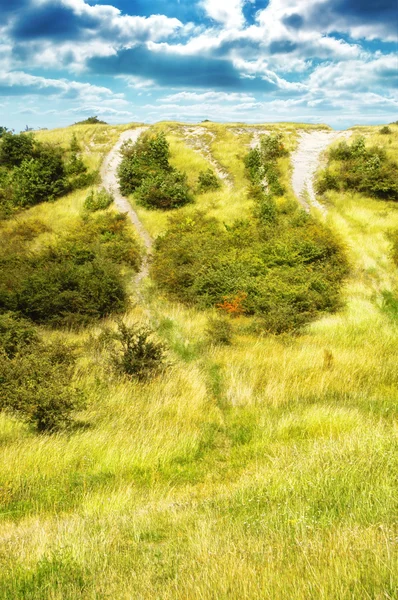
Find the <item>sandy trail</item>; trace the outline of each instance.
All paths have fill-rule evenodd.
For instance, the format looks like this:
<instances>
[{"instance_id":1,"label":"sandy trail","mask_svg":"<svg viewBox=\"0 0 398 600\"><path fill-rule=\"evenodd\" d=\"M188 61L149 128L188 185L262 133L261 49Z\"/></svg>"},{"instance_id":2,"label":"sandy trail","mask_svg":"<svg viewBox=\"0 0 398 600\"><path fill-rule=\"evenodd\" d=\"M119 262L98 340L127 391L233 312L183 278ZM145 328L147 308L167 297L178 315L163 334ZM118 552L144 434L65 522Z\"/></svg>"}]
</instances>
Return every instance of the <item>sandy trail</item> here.
<instances>
[{"instance_id":1,"label":"sandy trail","mask_svg":"<svg viewBox=\"0 0 398 600\"><path fill-rule=\"evenodd\" d=\"M120 194L117 178L117 169L121 161L120 148L125 141L130 140L135 143L142 132L148 128L142 127L123 132L118 141L105 158L101 168L101 176L103 184L106 190L112 193L115 204L121 212L127 213L128 217L135 227L146 249L146 254L142 262L141 267L135 278L135 283L138 284L142 279L148 275L152 244L152 240L149 234L143 226L136 213L131 206L128 200Z\"/></svg>"},{"instance_id":2,"label":"sandy trail","mask_svg":"<svg viewBox=\"0 0 398 600\"><path fill-rule=\"evenodd\" d=\"M317 200L313 184L313 178L319 166L320 156L323 151L335 140L339 138L347 138L351 135L351 131L311 131L309 132L303 131L300 135L298 147L291 157L293 169L292 180L292 186L295 194L300 203L308 213L311 207L319 209L322 214L326 214L326 208Z\"/></svg>"},{"instance_id":3,"label":"sandy trail","mask_svg":"<svg viewBox=\"0 0 398 600\"><path fill-rule=\"evenodd\" d=\"M212 166L218 177L230 188L232 188L233 184L230 174L225 170L222 167L215 159L212 155L209 145L205 138L206 134L212 141L216 138L215 134L200 126L193 127L184 127L182 128L185 138L185 143L195 151L202 155Z\"/></svg>"}]
</instances>

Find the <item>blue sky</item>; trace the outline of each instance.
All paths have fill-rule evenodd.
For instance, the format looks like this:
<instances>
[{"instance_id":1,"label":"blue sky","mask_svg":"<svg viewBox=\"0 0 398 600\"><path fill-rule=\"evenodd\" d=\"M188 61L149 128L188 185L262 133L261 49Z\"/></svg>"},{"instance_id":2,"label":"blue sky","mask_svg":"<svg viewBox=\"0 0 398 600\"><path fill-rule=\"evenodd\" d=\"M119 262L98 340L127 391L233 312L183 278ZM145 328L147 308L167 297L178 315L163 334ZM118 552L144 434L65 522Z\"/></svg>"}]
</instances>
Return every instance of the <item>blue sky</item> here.
<instances>
[{"instance_id":1,"label":"blue sky","mask_svg":"<svg viewBox=\"0 0 398 600\"><path fill-rule=\"evenodd\" d=\"M205 119L254 123L276 121L325 122L338 129L358 124L387 123L398 119L398 51L398 0L237 0L28 0L0 0L0 124L11 128L64 126L94 114L112 124L135 121L154 122L165 119L195 122Z\"/></svg>"}]
</instances>

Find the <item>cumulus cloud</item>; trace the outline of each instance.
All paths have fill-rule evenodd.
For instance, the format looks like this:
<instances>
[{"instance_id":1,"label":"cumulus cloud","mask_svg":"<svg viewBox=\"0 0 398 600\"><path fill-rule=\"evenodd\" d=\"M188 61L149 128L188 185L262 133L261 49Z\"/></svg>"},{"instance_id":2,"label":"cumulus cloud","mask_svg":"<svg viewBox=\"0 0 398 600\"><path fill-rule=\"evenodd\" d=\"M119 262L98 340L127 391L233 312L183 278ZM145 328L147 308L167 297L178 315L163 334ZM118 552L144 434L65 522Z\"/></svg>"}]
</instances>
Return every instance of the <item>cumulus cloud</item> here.
<instances>
[{"instance_id":1,"label":"cumulus cloud","mask_svg":"<svg viewBox=\"0 0 398 600\"><path fill-rule=\"evenodd\" d=\"M243 6L246 0L202 0L202 5L208 16L227 28L239 28L243 27L245 20L243 14Z\"/></svg>"},{"instance_id":2,"label":"cumulus cloud","mask_svg":"<svg viewBox=\"0 0 398 600\"><path fill-rule=\"evenodd\" d=\"M377 57L372 60L354 60L323 65L318 66L311 74L309 78L309 85L313 88L320 89L329 88L343 90L347 90L359 92L370 91L380 88L389 88L396 89L398 86L398 71L397 56L392 54Z\"/></svg>"}]
</instances>

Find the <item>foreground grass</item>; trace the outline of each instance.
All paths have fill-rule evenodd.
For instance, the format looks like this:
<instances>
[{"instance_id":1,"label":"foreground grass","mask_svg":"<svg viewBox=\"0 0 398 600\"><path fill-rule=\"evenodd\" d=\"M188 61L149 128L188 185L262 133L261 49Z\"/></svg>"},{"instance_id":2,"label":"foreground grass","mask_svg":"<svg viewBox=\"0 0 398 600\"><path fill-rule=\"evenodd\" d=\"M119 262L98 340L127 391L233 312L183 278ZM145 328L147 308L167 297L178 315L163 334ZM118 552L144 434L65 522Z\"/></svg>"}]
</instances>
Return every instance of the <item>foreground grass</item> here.
<instances>
[{"instance_id":1,"label":"foreground grass","mask_svg":"<svg viewBox=\"0 0 398 600\"><path fill-rule=\"evenodd\" d=\"M126 316L127 322L148 318L169 346L171 367L166 376L142 385L115 377L92 340L98 330L66 335L83 350L77 377L90 398L87 410L80 415L83 424L67 434L37 436L9 417L0 418L0 499L2 506L0 561L0 599L63 599L237 599L396 599L397 567L397 378L395 354L398 338L397 324L382 310L381 291L396 287L396 271L389 257L388 230L397 225L397 209L388 203L355 196L342 198L330 195L328 220L346 242L353 270L345 290L346 309L315 322L298 337L287 336L259 338L251 333L252 322L243 318L234 320L234 339L231 347L213 347L204 334L208 315L166 302L147 284L145 306L134 306ZM237 206L245 197L240 172L233 167L232 133L220 131L211 148L237 183L233 193L223 189L212 198L200 197L198 202L222 219L235 213L224 201ZM25 212L25 220L40 211L50 219L78 215L81 200L75 196ZM181 165L183 152L191 173L206 160L184 145L178 130L171 139L175 166ZM146 221L153 233L162 231L164 223L157 214L147 212Z\"/></svg>"}]
</instances>

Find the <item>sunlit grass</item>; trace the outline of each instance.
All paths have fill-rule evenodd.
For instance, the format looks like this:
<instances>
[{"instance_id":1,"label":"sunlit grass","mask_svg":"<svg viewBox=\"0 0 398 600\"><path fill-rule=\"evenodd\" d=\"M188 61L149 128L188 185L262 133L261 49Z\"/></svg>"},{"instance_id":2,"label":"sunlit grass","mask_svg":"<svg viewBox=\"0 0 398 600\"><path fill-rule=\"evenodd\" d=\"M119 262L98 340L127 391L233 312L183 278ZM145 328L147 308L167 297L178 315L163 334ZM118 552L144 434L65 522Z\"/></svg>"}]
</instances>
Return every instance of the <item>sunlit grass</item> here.
<instances>
[{"instance_id":1,"label":"sunlit grass","mask_svg":"<svg viewBox=\"0 0 398 600\"><path fill-rule=\"evenodd\" d=\"M167 374L146 383L131 382L113 374L105 352L99 352L94 342L102 324L81 332L61 334L81 348L76 380L87 392L88 407L78 416L84 426L63 434L39 437L8 416L0 415L0 496L2 520L0 524L0 599L114 599L288 600L394 600L398 583L396 541L398 445L396 419L398 409L396 355L398 328L380 308L382 290L397 287L397 272L390 258L388 231L398 226L398 211L393 204L352 195L329 194L327 223L339 234L347 248L352 270L344 288L344 308L309 325L300 336L257 336L250 332L250 318L233 319L233 345L224 347L212 344L205 332L210 311L201 312L166 301L147 281L144 286L145 304L136 304L132 283L132 306L125 316L126 322L149 321L169 347ZM211 147L212 155L230 174L236 186L196 197L196 204L184 209L188 214L198 207L226 222L249 214L241 158L252 136L232 133L233 125L204 124L216 135ZM71 227L79 217L86 191L81 191L49 204L39 205L20 215L17 220L40 219L52 229L29 244L44 244ZM181 129L162 123L169 131L173 166L186 171L192 185L208 163L204 157L185 145ZM167 227L167 214L138 208L139 215L154 238ZM292 132L289 144L296 144L296 131L305 126L288 124L274 126ZM289 162L282 161L283 181L289 186ZM113 134L103 144L111 145L118 136ZM49 338L59 334L42 329ZM115 326L111 318L103 324Z\"/></svg>"}]
</instances>

